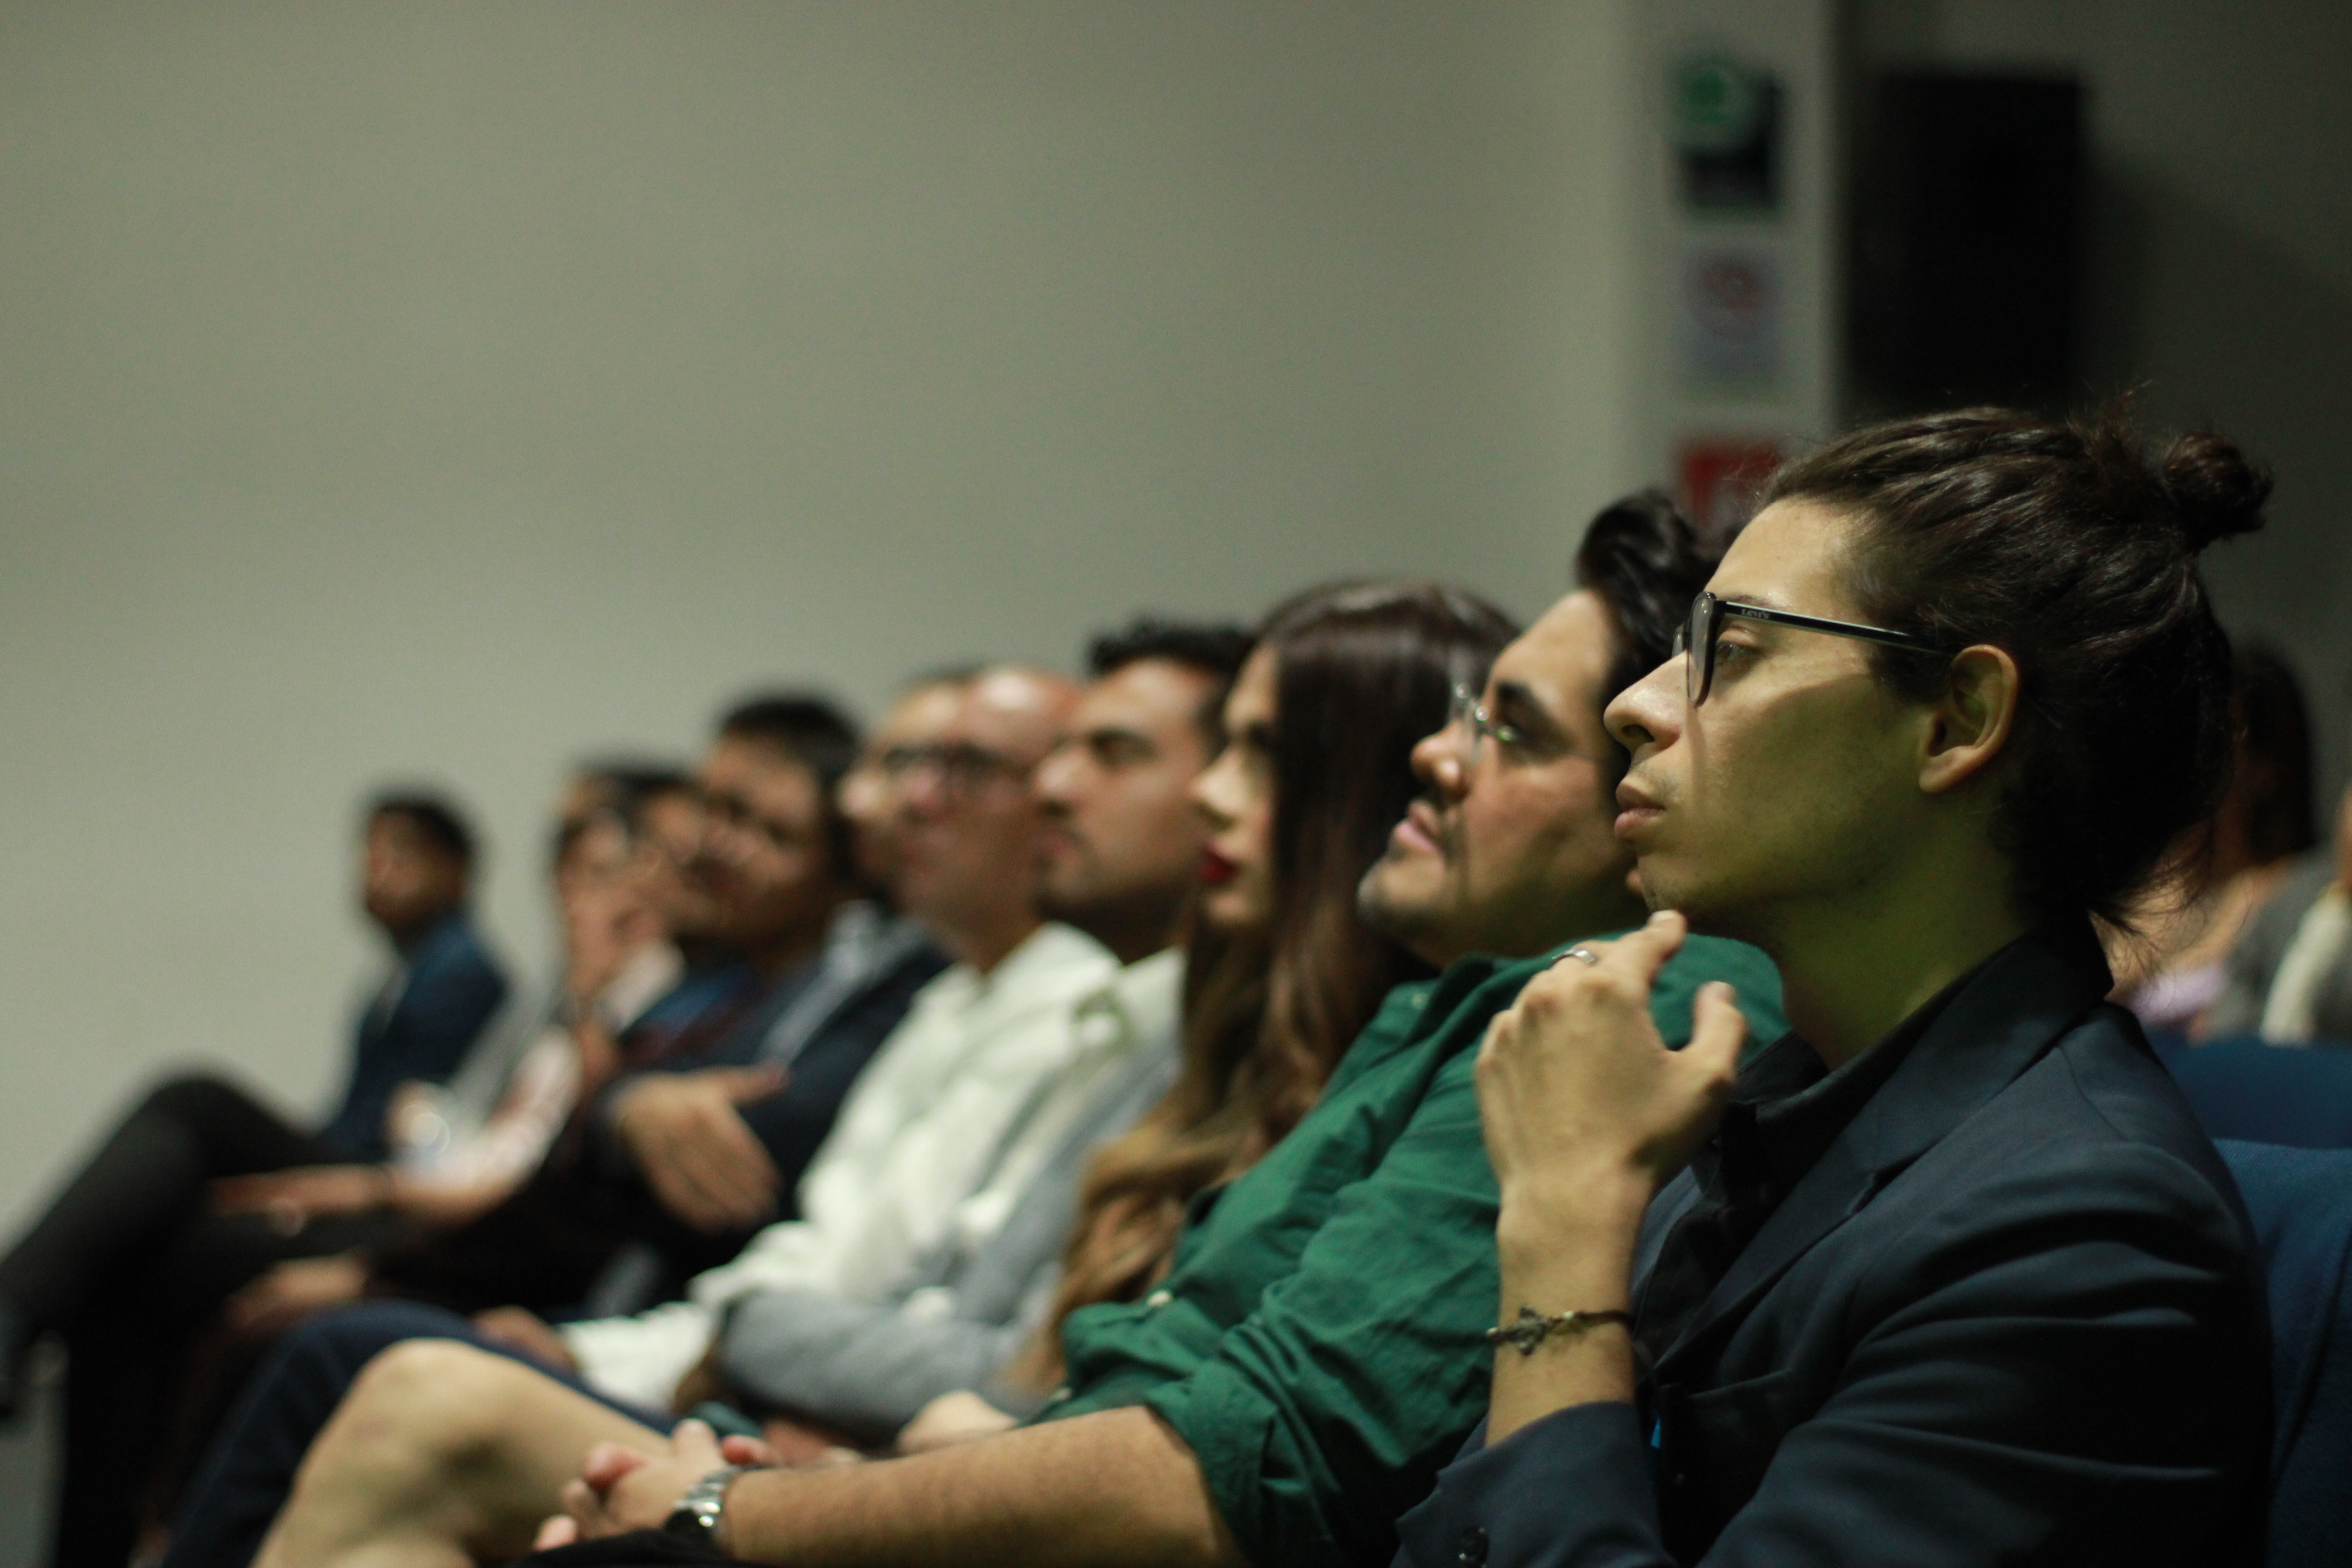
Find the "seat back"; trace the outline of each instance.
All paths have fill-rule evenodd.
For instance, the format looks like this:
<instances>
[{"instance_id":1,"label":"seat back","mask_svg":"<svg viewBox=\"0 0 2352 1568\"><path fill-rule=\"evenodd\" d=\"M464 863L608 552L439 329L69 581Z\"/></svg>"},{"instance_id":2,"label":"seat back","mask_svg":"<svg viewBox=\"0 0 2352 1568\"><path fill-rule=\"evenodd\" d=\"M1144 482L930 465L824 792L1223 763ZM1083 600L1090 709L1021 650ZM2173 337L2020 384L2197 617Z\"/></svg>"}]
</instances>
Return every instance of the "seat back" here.
<instances>
[{"instance_id":1,"label":"seat back","mask_svg":"<svg viewBox=\"0 0 2352 1568\"><path fill-rule=\"evenodd\" d=\"M2219 1146L2244 1197L2261 1247L2270 1300L2275 1420L2265 1568L2339 1568L2352 1558L2352 1152L2224 1141Z\"/></svg>"},{"instance_id":2,"label":"seat back","mask_svg":"<svg viewBox=\"0 0 2352 1568\"><path fill-rule=\"evenodd\" d=\"M2352 1050L2340 1046L2277 1047L2249 1037L2190 1047L2156 1039L2158 1055L2179 1085L2202 1125L2213 1138L2318 1149L2352 1148Z\"/></svg>"}]
</instances>

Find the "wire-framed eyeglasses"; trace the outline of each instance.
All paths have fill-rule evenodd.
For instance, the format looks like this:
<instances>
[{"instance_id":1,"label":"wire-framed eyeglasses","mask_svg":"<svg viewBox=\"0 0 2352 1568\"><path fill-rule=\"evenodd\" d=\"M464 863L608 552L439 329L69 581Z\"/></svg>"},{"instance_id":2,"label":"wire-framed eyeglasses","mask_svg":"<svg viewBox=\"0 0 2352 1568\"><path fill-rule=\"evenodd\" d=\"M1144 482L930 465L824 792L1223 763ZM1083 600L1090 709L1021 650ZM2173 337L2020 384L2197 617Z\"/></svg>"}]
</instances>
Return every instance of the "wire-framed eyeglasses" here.
<instances>
[{"instance_id":1,"label":"wire-framed eyeglasses","mask_svg":"<svg viewBox=\"0 0 2352 1568\"><path fill-rule=\"evenodd\" d=\"M1918 651L1944 651L1922 639L1905 633L1748 605L1719 598L1710 592L1703 592L1694 600L1688 620L1676 635L1674 650L1676 655L1689 655L1685 671L1687 700L1694 708L1703 703L1711 689L1719 634L1725 618L1733 616Z\"/></svg>"},{"instance_id":2,"label":"wire-framed eyeglasses","mask_svg":"<svg viewBox=\"0 0 2352 1568\"><path fill-rule=\"evenodd\" d=\"M1456 742L1459 761L1465 769L1476 767L1484 741L1492 738L1505 761L1538 762L1585 753L1554 735L1534 732L1507 720L1496 720L1486 707L1477 688L1458 682L1453 688L1448 714L1448 729L1461 738Z\"/></svg>"}]
</instances>

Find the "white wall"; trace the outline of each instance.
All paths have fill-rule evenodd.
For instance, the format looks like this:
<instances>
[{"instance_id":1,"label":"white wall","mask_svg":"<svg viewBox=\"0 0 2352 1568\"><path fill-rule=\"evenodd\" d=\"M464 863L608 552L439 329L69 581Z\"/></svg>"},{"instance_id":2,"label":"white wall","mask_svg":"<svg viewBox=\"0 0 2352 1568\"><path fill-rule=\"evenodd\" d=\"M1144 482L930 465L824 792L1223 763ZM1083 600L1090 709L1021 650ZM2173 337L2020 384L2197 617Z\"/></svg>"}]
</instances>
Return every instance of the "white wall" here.
<instances>
[{"instance_id":1,"label":"white wall","mask_svg":"<svg viewBox=\"0 0 2352 1568\"><path fill-rule=\"evenodd\" d=\"M2152 424L2212 422L2275 466L2279 483L2268 530L2207 556L2218 603L2231 627L2272 639L2300 665L2323 733L2330 787L2343 784L2352 700L2352 497L2345 478L2346 433L2352 430L2352 5L2321 0L1858 0L1852 17L1860 61L2079 70L2088 86L2092 166L2086 391L2141 388Z\"/></svg>"},{"instance_id":2,"label":"white wall","mask_svg":"<svg viewBox=\"0 0 2352 1568\"><path fill-rule=\"evenodd\" d=\"M1446 573L1529 612L1557 592L1580 518L1647 472L1622 387L1636 351L1627 230L1635 108L1624 0L1514 5L1186 4L70 5L0 2L0 1217L15 1216L133 1087L169 1061L230 1063L295 1107L326 1094L370 947L347 902L345 852L354 799L384 777L444 778L479 808L494 839L491 922L527 958L539 952L538 839L544 799L566 758L619 742L685 752L722 699L772 679L818 680L867 708L910 668L977 653L1070 661L1082 631L1142 607L1244 616L1306 581L1339 573Z\"/></svg>"}]
</instances>

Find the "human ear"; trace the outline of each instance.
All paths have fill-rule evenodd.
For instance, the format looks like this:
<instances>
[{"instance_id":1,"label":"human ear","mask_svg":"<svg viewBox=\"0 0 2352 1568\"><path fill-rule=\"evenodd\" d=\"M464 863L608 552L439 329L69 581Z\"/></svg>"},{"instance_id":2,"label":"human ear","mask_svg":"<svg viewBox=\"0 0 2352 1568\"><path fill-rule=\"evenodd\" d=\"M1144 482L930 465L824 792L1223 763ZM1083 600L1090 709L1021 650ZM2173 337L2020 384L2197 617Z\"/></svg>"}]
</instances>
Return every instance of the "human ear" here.
<instances>
[{"instance_id":1,"label":"human ear","mask_svg":"<svg viewBox=\"0 0 2352 1568\"><path fill-rule=\"evenodd\" d=\"M2005 649L1977 644L1960 651L1952 660L1945 694L1930 711L1924 752L1920 760L1919 783L1924 794L1948 793L1989 768L2006 747L2015 719L2020 695L2021 675L2014 658Z\"/></svg>"}]
</instances>

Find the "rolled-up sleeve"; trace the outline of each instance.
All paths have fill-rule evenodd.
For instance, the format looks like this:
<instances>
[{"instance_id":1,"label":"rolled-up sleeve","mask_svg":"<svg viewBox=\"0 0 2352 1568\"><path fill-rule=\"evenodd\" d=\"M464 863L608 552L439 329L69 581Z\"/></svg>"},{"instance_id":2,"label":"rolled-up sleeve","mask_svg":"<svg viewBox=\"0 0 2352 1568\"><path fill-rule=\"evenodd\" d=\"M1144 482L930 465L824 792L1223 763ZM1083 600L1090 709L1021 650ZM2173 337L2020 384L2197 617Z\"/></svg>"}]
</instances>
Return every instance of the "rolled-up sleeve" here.
<instances>
[{"instance_id":1,"label":"rolled-up sleeve","mask_svg":"<svg viewBox=\"0 0 2352 1568\"><path fill-rule=\"evenodd\" d=\"M1221 1339L1214 1354L1190 1375L1144 1396L1192 1448L1213 1494L1246 1557L1256 1563L1336 1564L1386 1556L1395 1515L1424 1495L1486 1397L1489 1363L1482 1335L1491 1321L1498 1281L1492 1239L1497 1197L1480 1139L1470 1052L1448 1061L1409 1125L1372 1176L1346 1187L1292 1274L1267 1289L1255 1312Z\"/></svg>"}]
</instances>

